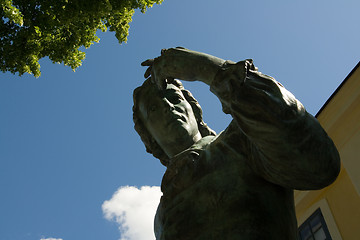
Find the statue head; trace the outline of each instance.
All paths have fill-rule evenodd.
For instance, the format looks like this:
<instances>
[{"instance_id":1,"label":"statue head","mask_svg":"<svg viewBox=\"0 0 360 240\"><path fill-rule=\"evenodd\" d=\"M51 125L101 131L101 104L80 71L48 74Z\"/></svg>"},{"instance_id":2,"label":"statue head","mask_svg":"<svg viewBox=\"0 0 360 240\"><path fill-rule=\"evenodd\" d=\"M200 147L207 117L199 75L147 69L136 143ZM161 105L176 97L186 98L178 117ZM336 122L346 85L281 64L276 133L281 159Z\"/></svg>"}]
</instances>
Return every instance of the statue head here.
<instances>
[{"instance_id":1,"label":"statue head","mask_svg":"<svg viewBox=\"0 0 360 240\"><path fill-rule=\"evenodd\" d=\"M202 117L202 109L197 101L187 89L186 91L180 81L176 80L170 84L163 90L159 90L155 84L149 78L139 87L134 90L133 97L134 102L133 111L133 119L135 124L135 128L145 145L147 152L151 153L160 160L163 165L167 166L170 153L166 151L169 146L173 150L177 151L176 147L179 147L179 152L182 152L181 147L190 147L196 141L203 137L217 134L205 124Z\"/></svg>"}]
</instances>

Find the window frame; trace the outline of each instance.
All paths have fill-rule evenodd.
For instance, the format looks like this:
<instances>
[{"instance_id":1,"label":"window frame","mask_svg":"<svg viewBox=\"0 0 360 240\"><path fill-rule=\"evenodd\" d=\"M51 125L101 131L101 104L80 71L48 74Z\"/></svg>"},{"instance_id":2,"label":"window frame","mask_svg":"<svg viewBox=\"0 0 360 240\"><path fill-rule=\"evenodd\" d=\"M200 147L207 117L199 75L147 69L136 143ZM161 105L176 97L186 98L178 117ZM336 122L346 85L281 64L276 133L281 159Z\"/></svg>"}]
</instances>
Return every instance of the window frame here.
<instances>
[{"instance_id":1,"label":"window frame","mask_svg":"<svg viewBox=\"0 0 360 240\"><path fill-rule=\"evenodd\" d=\"M306 240L308 239L303 239L300 234L301 230L306 229L304 228L309 227L311 234L312 238L315 240L316 240L314 234L313 228L311 225L311 221L315 219L317 217L319 217L321 225L322 226L318 229L322 228L324 233L325 233L326 239L327 240L332 240L332 238L328 228L324 217L320 208L321 207L319 207L298 227L298 236L300 240Z\"/></svg>"}]
</instances>

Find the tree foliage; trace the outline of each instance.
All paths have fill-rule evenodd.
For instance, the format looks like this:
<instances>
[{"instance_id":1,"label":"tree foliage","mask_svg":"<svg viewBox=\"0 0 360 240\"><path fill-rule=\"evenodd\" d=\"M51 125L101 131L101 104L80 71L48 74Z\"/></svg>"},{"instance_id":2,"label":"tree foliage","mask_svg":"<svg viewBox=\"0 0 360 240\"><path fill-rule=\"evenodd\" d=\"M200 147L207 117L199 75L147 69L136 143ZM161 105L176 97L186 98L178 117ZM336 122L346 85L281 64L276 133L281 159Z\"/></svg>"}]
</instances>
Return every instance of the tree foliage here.
<instances>
[{"instance_id":1,"label":"tree foliage","mask_svg":"<svg viewBox=\"0 0 360 240\"><path fill-rule=\"evenodd\" d=\"M40 69L39 60L44 57L48 56L52 62L63 63L69 66L74 70L81 65L82 60L85 58L85 53L78 49L83 46L87 49L92 43L100 41L95 32L99 29L103 31L109 30L114 32L119 43L126 42L129 29L129 24L136 9L140 9L143 13L154 4L160 4L163 0L0 0L1 5L0 12L1 16L0 29L0 68L3 72L8 71L21 75L25 73L32 73L36 77L40 76Z\"/></svg>"}]
</instances>

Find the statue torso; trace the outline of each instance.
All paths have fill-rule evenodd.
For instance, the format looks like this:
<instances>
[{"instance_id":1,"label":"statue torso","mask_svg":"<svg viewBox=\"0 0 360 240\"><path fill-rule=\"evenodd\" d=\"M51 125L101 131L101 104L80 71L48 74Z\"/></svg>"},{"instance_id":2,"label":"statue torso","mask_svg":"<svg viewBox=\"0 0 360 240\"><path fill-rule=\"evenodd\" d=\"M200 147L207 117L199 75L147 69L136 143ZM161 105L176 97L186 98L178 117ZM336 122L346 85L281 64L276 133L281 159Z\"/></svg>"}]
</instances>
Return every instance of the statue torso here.
<instances>
[{"instance_id":1,"label":"statue torso","mask_svg":"<svg viewBox=\"0 0 360 240\"><path fill-rule=\"evenodd\" d=\"M287 240L296 239L296 222L293 199L293 191L271 183L256 175L247 163L246 158L249 153L245 143L236 142L236 146L245 146L233 148L234 142L228 129L217 137L207 137L191 148L173 158L163 178L162 185L163 196L158 208L155 220L155 233L158 240L175 240L248 239L282 239ZM237 136L236 141L242 140Z\"/></svg>"}]
</instances>

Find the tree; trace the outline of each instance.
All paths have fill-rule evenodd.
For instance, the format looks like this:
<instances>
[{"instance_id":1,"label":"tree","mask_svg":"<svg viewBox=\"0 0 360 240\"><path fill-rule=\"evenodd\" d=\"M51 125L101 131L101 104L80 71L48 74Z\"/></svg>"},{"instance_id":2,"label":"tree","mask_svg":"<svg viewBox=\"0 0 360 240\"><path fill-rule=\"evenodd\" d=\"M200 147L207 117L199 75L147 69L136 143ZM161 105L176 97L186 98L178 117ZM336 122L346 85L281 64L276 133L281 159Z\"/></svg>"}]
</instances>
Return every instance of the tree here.
<instances>
[{"instance_id":1,"label":"tree","mask_svg":"<svg viewBox=\"0 0 360 240\"><path fill-rule=\"evenodd\" d=\"M154 4L159 4L164 0L0 0L1 5L0 12L1 16L0 29L0 68L2 72L9 71L21 75L27 72L33 74L37 77L40 76L40 67L39 60L44 57L48 56L53 63L63 63L74 70L81 65L82 61L85 57L85 53L78 49L82 46L86 48L90 47L94 42L98 42L99 38L95 35L97 30L107 31L108 30L113 31L120 44L126 42L129 28L129 24L136 9L140 9L143 13Z\"/></svg>"}]
</instances>

